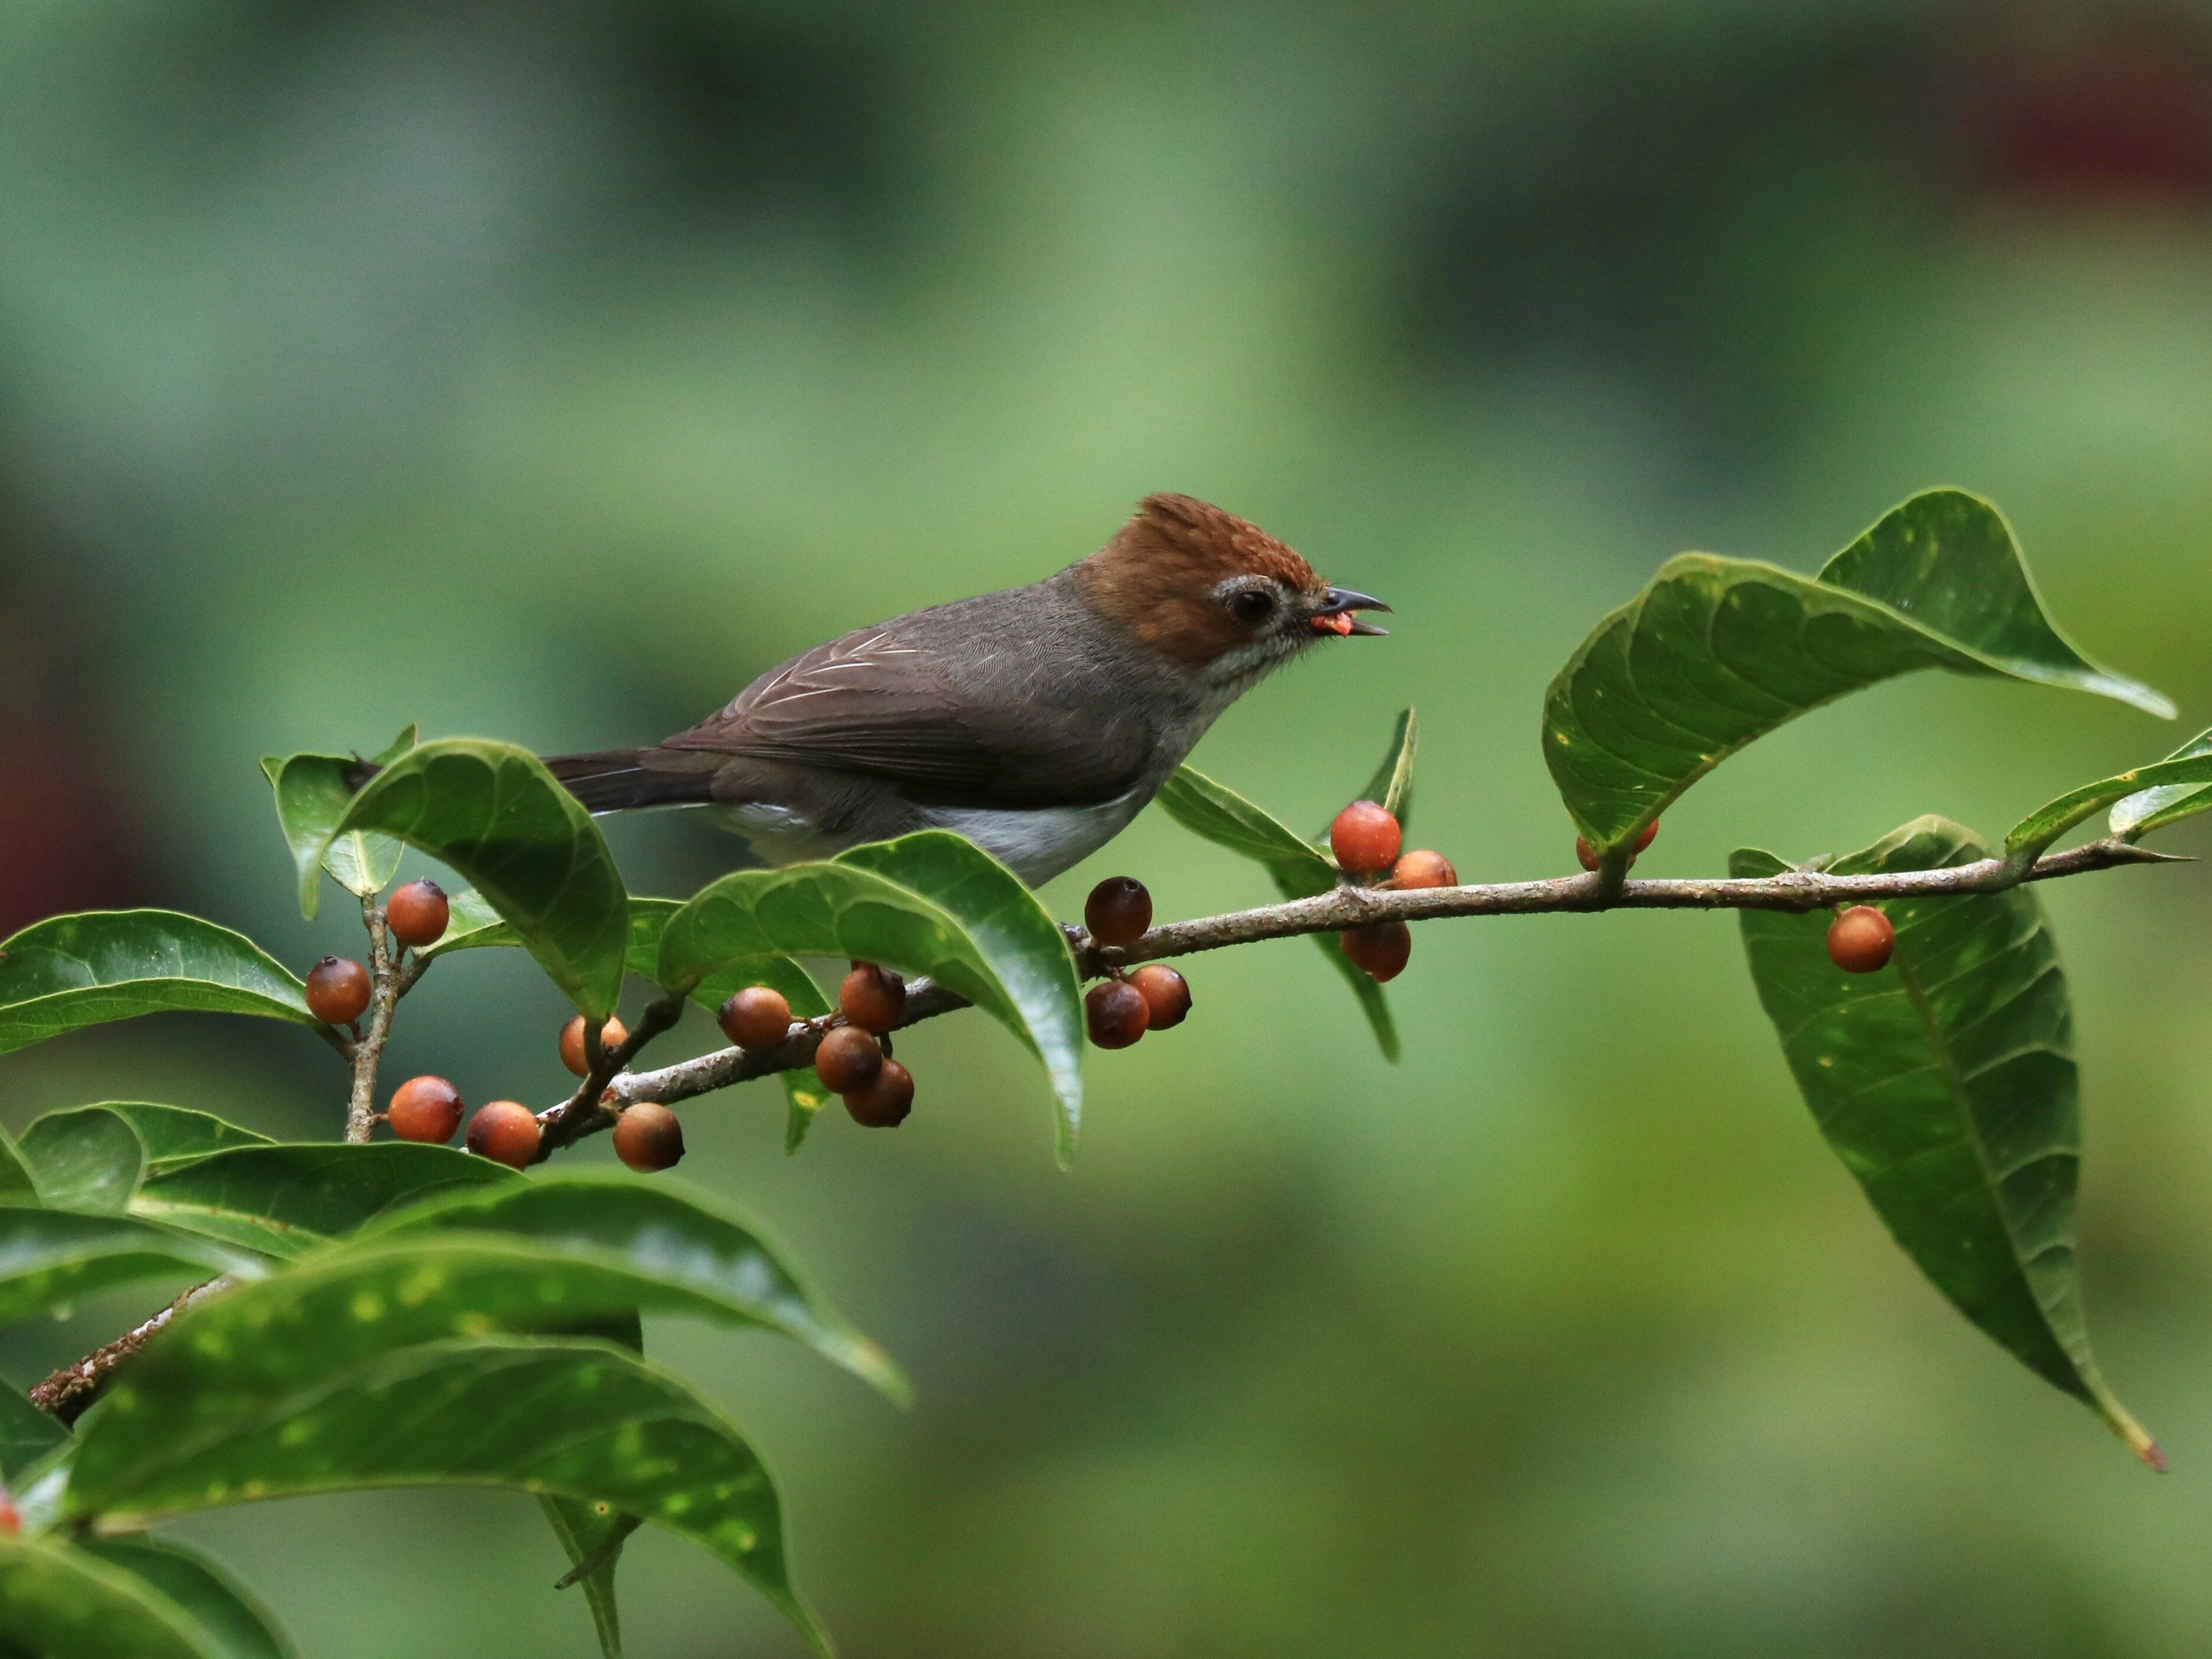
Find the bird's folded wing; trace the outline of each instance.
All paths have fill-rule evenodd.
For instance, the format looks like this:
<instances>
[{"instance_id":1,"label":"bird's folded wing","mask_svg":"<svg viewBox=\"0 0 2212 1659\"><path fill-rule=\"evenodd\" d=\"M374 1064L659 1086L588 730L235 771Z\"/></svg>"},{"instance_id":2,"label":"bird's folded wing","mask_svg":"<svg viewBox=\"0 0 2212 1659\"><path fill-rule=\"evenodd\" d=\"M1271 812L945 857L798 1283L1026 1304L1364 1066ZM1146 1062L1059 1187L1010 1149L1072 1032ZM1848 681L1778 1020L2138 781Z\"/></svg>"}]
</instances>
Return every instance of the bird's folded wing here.
<instances>
[{"instance_id":1,"label":"bird's folded wing","mask_svg":"<svg viewBox=\"0 0 2212 1659\"><path fill-rule=\"evenodd\" d=\"M926 639L879 627L856 631L806 653L757 681L721 712L660 745L822 767L884 778L917 802L1011 808L1103 803L1139 782L1153 755L1153 736L1145 721L1111 712L1110 689L1007 684L1027 678L1017 654L1006 674L973 684L974 675L953 676Z\"/></svg>"}]
</instances>

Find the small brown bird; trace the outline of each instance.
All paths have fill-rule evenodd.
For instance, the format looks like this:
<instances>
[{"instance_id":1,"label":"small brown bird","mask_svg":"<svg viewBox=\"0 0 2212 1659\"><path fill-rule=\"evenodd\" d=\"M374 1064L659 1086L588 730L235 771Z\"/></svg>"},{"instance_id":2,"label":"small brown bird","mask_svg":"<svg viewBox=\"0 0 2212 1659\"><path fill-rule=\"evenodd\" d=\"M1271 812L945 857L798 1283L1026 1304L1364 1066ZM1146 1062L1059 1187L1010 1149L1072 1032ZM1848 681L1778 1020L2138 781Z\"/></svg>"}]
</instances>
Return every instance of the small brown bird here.
<instances>
[{"instance_id":1,"label":"small brown bird","mask_svg":"<svg viewBox=\"0 0 2212 1659\"><path fill-rule=\"evenodd\" d=\"M549 768L594 814L652 807L708 807L774 865L828 856L848 847L933 826L952 829L980 844L1035 886L1095 852L1132 820L1229 705L1272 669L1324 636L1384 634L1352 613L1390 608L1368 595L1327 585L1297 553L1244 520L1186 495L1155 495L1098 550L1043 581L919 611L842 635L764 673L715 715L651 747L550 758Z\"/></svg>"}]
</instances>

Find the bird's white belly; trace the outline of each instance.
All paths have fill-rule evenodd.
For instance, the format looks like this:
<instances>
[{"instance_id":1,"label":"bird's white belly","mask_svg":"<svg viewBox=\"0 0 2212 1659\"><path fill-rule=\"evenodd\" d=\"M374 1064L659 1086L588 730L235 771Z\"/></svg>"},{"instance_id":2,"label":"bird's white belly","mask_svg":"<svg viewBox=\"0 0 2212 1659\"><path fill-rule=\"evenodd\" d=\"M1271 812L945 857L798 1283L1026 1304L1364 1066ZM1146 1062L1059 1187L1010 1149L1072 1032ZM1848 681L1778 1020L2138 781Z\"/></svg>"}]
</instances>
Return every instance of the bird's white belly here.
<instances>
[{"instance_id":1,"label":"bird's white belly","mask_svg":"<svg viewBox=\"0 0 2212 1659\"><path fill-rule=\"evenodd\" d=\"M1100 805L1020 810L936 807L922 809L921 813L932 825L950 830L973 841L1013 871L1027 885L1037 886L1082 860L1123 830L1150 797L1150 791L1135 791Z\"/></svg>"}]
</instances>

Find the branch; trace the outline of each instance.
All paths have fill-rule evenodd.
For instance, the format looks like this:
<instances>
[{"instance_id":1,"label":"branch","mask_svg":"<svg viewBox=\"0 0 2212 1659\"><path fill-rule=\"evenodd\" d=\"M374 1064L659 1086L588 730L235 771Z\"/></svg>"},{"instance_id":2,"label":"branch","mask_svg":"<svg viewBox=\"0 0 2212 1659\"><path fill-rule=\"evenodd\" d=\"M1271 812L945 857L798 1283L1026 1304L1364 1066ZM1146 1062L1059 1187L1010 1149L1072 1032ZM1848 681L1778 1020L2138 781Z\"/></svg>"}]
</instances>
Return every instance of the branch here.
<instances>
[{"instance_id":1,"label":"branch","mask_svg":"<svg viewBox=\"0 0 2212 1659\"><path fill-rule=\"evenodd\" d=\"M100 1397L117 1369L131 1358L176 1315L204 1297L230 1286L228 1277L219 1277L187 1290L152 1317L78 1361L57 1370L26 1392L31 1405L58 1418L64 1425L71 1425Z\"/></svg>"},{"instance_id":2,"label":"branch","mask_svg":"<svg viewBox=\"0 0 2212 1659\"><path fill-rule=\"evenodd\" d=\"M2041 858L2023 875L2011 873L2002 858L1991 858L1951 868L1852 877L1801 870L1763 878L1628 880L1607 891L1603 871L1541 881L1472 884L1403 891L1345 885L1314 897L1155 927L1127 948L1102 947L1070 928L1071 947L1083 978L1100 977L1123 966L1245 944L1393 921L1410 922L1458 916L1601 912L1617 908L1757 909L1802 912L1875 900L1991 893L2028 881L2047 880L2127 865L2189 861L2109 838ZM647 1100L667 1104L811 1064L815 1048L836 1018L794 1024L782 1043L756 1050L725 1048L652 1072L612 1073L596 1097L581 1088L569 1101L540 1115L546 1130L539 1156L611 1126L620 1106ZM925 978L911 981L900 1028L969 1006L964 999Z\"/></svg>"},{"instance_id":3,"label":"branch","mask_svg":"<svg viewBox=\"0 0 2212 1659\"><path fill-rule=\"evenodd\" d=\"M348 1143L362 1144L371 1139L375 1113L374 1093L380 1056L402 990L384 910L370 896L361 899L364 921L370 938L372 990L367 1030L354 1045L350 1058L354 1073L343 1138Z\"/></svg>"}]
</instances>

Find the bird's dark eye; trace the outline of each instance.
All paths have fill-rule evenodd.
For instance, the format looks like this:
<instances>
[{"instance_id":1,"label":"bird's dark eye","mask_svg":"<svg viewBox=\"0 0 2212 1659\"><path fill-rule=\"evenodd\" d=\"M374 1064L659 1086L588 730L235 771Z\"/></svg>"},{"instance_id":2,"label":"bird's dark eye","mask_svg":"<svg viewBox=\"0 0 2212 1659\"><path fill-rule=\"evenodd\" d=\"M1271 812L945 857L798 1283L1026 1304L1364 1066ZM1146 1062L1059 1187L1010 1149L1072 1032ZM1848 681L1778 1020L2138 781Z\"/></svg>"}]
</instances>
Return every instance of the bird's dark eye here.
<instances>
[{"instance_id":1,"label":"bird's dark eye","mask_svg":"<svg viewBox=\"0 0 2212 1659\"><path fill-rule=\"evenodd\" d=\"M1230 610L1237 621L1249 627L1256 626L1265 621L1273 611L1276 601L1273 593L1264 589L1244 589L1232 595L1228 601Z\"/></svg>"}]
</instances>

